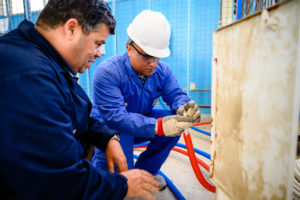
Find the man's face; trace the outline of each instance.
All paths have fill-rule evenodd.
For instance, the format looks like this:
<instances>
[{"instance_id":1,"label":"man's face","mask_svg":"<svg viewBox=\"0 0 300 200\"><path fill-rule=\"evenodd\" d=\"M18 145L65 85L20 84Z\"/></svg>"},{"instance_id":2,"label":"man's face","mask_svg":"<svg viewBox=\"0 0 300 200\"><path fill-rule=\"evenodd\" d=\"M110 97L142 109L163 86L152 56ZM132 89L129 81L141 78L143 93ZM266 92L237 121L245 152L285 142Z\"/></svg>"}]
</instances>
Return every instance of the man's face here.
<instances>
[{"instance_id":1,"label":"man's face","mask_svg":"<svg viewBox=\"0 0 300 200\"><path fill-rule=\"evenodd\" d=\"M157 66L159 59L157 58L147 56L145 52L136 44L133 41L131 44L127 44L126 46L127 50L130 60L130 62L135 72L139 75L151 76L154 72ZM146 55L147 57L144 56Z\"/></svg>"},{"instance_id":2,"label":"man's face","mask_svg":"<svg viewBox=\"0 0 300 200\"><path fill-rule=\"evenodd\" d=\"M102 23L96 31L93 31L86 35L81 31L81 33L75 43L72 50L73 51L72 56L73 57L71 65L75 71L80 73L84 73L85 69L90 68L91 64L91 62L94 63L95 59L101 57L101 53L100 49L101 45L105 44L105 42L110 32L109 33L109 28L106 24Z\"/></svg>"}]
</instances>

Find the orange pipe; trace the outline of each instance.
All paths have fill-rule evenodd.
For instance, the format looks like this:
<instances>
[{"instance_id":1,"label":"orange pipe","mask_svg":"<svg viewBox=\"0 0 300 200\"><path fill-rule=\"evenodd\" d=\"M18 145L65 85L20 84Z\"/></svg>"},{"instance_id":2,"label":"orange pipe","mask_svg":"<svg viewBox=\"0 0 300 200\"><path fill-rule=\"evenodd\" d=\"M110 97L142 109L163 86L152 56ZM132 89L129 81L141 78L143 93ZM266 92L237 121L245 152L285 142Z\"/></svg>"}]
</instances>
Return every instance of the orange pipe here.
<instances>
[{"instance_id":1,"label":"orange pipe","mask_svg":"<svg viewBox=\"0 0 300 200\"><path fill-rule=\"evenodd\" d=\"M213 121L210 121L206 122L194 123L193 126L197 126L202 125L211 124L212 122Z\"/></svg>"},{"instance_id":2,"label":"orange pipe","mask_svg":"<svg viewBox=\"0 0 300 200\"><path fill-rule=\"evenodd\" d=\"M196 158L196 159L198 163L199 164L205 169L209 172L210 168L207 164L197 157ZM188 156L188 152L182 149L175 147L171 150L173 150L177 152L181 153L187 156ZM136 148L147 148L147 146L145 145L143 146L133 147Z\"/></svg>"},{"instance_id":3,"label":"orange pipe","mask_svg":"<svg viewBox=\"0 0 300 200\"><path fill-rule=\"evenodd\" d=\"M210 191L214 193L216 192L216 188L208 182L206 180L203 176L203 175L197 163L195 153L193 147L192 141L189 133L187 134L182 134L184 135L184 139L186 144L189 157L192 167L198 180L202 185L205 188Z\"/></svg>"},{"instance_id":4,"label":"orange pipe","mask_svg":"<svg viewBox=\"0 0 300 200\"><path fill-rule=\"evenodd\" d=\"M197 157L196 158L196 159L198 163L199 164L209 172L210 168L208 165ZM188 156L188 152L183 150L184 149L180 149L175 147L171 150L173 150L177 152L181 153Z\"/></svg>"}]
</instances>

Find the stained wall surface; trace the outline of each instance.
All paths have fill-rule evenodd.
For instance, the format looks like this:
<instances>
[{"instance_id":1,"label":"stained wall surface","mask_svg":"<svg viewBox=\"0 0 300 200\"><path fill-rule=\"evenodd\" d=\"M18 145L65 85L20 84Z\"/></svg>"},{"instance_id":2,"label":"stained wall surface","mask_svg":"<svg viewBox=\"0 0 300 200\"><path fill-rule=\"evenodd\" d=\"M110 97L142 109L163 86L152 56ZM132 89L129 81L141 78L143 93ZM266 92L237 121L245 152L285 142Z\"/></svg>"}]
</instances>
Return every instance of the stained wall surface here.
<instances>
[{"instance_id":1,"label":"stained wall surface","mask_svg":"<svg viewBox=\"0 0 300 200\"><path fill-rule=\"evenodd\" d=\"M286 2L263 12L223 28L214 33L213 44L213 72L212 95L212 153L211 178L218 188L230 199L244 200L263 199L290 199L291 195L290 189L293 165L296 152L297 131L299 116L299 78L299 27L300 1L295 0Z\"/></svg>"}]
</instances>

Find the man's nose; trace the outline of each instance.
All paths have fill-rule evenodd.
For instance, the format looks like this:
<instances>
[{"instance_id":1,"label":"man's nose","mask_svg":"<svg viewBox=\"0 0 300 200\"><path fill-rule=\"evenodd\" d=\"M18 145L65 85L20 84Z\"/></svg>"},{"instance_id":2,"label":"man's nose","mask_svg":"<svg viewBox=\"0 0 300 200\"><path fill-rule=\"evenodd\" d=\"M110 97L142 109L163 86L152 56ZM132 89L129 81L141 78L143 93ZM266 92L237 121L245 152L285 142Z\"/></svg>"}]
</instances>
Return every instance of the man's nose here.
<instances>
[{"instance_id":1,"label":"man's nose","mask_svg":"<svg viewBox=\"0 0 300 200\"><path fill-rule=\"evenodd\" d=\"M97 47L95 57L98 58L102 57L101 56L101 50L102 49L98 48Z\"/></svg>"}]
</instances>

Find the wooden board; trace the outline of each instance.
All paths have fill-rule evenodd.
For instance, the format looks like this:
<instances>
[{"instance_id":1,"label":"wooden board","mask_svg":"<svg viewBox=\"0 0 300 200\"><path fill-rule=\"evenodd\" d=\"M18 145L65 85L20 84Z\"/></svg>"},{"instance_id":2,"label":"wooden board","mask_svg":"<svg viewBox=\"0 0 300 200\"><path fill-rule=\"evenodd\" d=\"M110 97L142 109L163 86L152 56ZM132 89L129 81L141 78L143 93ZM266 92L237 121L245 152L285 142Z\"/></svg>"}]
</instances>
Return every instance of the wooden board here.
<instances>
[{"instance_id":1,"label":"wooden board","mask_svg":"<svg viewBox=\"0 0 300 200\"><path fill-rule=\"evenodd\" d=\"M212 95L212 153L211 178L223 195L217 195L217 199L249 200L268 199L290 199L294 162L296 154L297 132L299 117L299 93L300 89L299 74L299 52L300 44L299 39L300 5L299 0L285 2L264 12L223 28L214 33L213 40L213 72Z\"/></svg>"}]
</instances>

